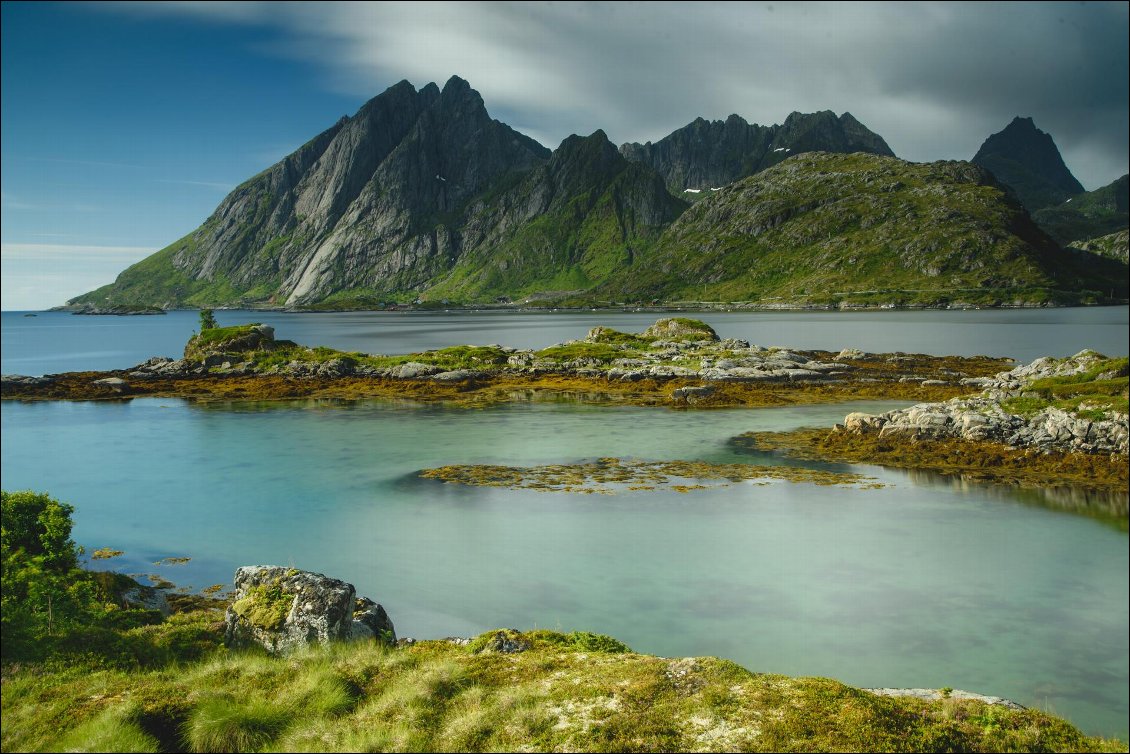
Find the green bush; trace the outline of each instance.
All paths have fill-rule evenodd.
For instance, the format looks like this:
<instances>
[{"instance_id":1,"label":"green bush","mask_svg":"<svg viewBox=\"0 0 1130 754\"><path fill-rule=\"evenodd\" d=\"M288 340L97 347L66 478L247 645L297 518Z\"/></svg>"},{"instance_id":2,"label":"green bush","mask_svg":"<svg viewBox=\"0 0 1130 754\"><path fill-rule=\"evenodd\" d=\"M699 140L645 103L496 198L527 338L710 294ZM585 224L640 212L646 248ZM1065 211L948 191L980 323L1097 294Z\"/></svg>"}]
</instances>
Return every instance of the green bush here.
<instances>
[{"instance_id":1,"label":"green bush","mask_svg":"<svg viewBox=\"0 0 1130 754\"><path fill-rule=\"evenodd\" d=\"M0 546L5 562L20 551L27 557L38 558L42 567L57 571L64 571L77 566L77 559L80 552L70 537L72 526L71 516L75 507L58 501L46 494L29 491L9 492L0 492Z\"/></svg>"}]
</instances>

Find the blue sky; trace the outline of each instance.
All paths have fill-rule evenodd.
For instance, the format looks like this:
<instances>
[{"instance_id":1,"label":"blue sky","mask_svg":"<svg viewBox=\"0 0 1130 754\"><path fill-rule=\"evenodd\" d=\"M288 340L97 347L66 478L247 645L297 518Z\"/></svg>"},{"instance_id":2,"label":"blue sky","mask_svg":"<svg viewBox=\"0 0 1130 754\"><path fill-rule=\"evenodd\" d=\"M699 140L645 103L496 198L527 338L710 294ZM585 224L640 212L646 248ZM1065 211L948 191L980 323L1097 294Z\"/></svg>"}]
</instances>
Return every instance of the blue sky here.
<instances>
[{"instance_id":1,"label":"blue sky","mask_svg":"<svg viewBox=\"0 0 1130 754\"><path fill-rule=\"evenodd\" d=\"M402 78L419 86L460 74L481 92L492 115L554 148L566 135L604 129L615 142L656 140L699 116L721 119L734 111L754 123L780 123L791 111L848 110L887 140L897 155L910 160L969 159L987 135L1004 127L1014 115L1030 116L1055 138L1069 166L1088 190L1108 183L1127 171L1127 4L880 4L382 3L2 3L2 200L0 308L46 308L112 280L123 268L196 228L230 190Z\"/></svg>"}]
</instances>

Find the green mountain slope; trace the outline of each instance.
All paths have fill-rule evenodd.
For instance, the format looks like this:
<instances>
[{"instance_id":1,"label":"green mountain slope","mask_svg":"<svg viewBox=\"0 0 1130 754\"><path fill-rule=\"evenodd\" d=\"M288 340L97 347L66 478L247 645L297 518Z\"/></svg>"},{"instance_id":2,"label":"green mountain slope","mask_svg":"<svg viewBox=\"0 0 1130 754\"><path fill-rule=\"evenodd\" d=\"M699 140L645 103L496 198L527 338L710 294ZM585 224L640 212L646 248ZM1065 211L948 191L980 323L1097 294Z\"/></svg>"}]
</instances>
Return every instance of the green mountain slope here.
<instances>
[{"instance_id":1,"label":"green mountain slope","mask_svg":"<svg viewBox=\"0 0 1130 754\"><path fill-rule=\"evenodd\" d=\"M600 286L598 293L615 299L832 303L837 301L882 303L941 304L948 302L1006 303L1080 299L1062 291L1102 290L1119 271L1104 267L1099 272L1062 250L1033 224L1027 214L985 170L966 162L909 163L893 158L860 153L850 154L805 153L735 184L694 205L661 237L654 250ZM1116 287L1126 295L1125 273Z\"/></svg>"},{"instance_id":2,"label":"green mountain slope","mask_svg":"<svg viewBox=\"0 0 1130 754\"><path fill-rule=\"evenodd\" d=\"M1078 194L1055 206L1043 208L1032 214L1033 218L1039 226L1060 243L1065 244L1104 236L1126 228L1130 225L1130 175L1125 175L1110 184L1094 191Z\"/></svg>"},{"instance_id":3,"label":"green mountain slope","mask_svg":"<svg viewBox=\"0 0 1130 754\"><path fill-rule=\"evenodd\" d=\"M587 290L629 264L688 206L670 195L656 172L625 160L601 130L588 137L573 136L565 140L546 165L532 172L523 182L496 199L477 206L463 232L466 250L450 274L443 277L425 293L428 298L450 298L462 301L478 301L502 297L555 296Z\"/></svg>"}]
</instances>

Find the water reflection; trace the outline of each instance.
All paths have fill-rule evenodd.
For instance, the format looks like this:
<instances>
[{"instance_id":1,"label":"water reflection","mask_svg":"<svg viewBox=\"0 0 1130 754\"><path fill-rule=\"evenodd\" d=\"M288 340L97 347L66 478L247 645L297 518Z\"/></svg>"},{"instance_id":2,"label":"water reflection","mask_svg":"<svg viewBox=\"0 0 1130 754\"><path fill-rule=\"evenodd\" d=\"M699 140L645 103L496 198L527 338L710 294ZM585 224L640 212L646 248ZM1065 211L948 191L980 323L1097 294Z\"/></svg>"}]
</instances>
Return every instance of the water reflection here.
<instances>
[{"instance_id":1,"label":"water reflection","mask_svg":"<svg viewBox=\"0 0 1130 754\"><path fill-rule=\"evenodd\" d=\"M1032 505L1091 516L1114 524L1123 530L1127 530L1127 513L1130 496L1127 491L1096 490L1078 486L1064 485L1048 487L1035 487L989 482L964 474L944 474L926 470L896 469L914 484L926 487L944 488L963 493L979 490L982 495L998 500Z\"/></svg>"}]
</instances>

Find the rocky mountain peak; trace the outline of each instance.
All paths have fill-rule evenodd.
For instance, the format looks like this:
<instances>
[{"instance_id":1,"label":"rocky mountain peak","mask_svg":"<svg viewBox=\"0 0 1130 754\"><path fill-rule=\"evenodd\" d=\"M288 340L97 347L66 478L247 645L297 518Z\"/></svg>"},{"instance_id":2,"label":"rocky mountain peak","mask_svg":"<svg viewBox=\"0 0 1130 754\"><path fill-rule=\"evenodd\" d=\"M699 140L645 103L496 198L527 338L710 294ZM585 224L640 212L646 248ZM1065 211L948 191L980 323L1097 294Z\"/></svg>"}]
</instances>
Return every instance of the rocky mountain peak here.
<instances>
[{"instance_id":1,"label":"rocky mountain peak","mask_svg":"<svg viewBox=\"0 0 1130 754\"><path fill-rule=\"evenodd\" d=\"M1083 187L1064 164L1062 157L1051 136L1037 128L1032 118L1016 116L1003 130L988 137L971 161L992 171L1000 181L1014 191L1021 202L1031 212L1061 203L1071 196L1084 192Z\"/></svg>"},{"instance_id":2,"label":"rocky mountain peak","mask_svg":"<svg viewBox=\"0 0 1130 754\"><path fill-rule=\"evenodd\" d=\"M749 123L737 114L729 115L725 121L699 118L656 143L622 145L619 150L626 159L648 165L662 175L669 189L676 193L720 187L756 173L800 152L819 151L846 153L860 151L889 156L894 155L882 138L869 130L848 113L839 118L831 110L808 113L792 112L782 125L764 126Z\"/></svg>"}]
</instances>

